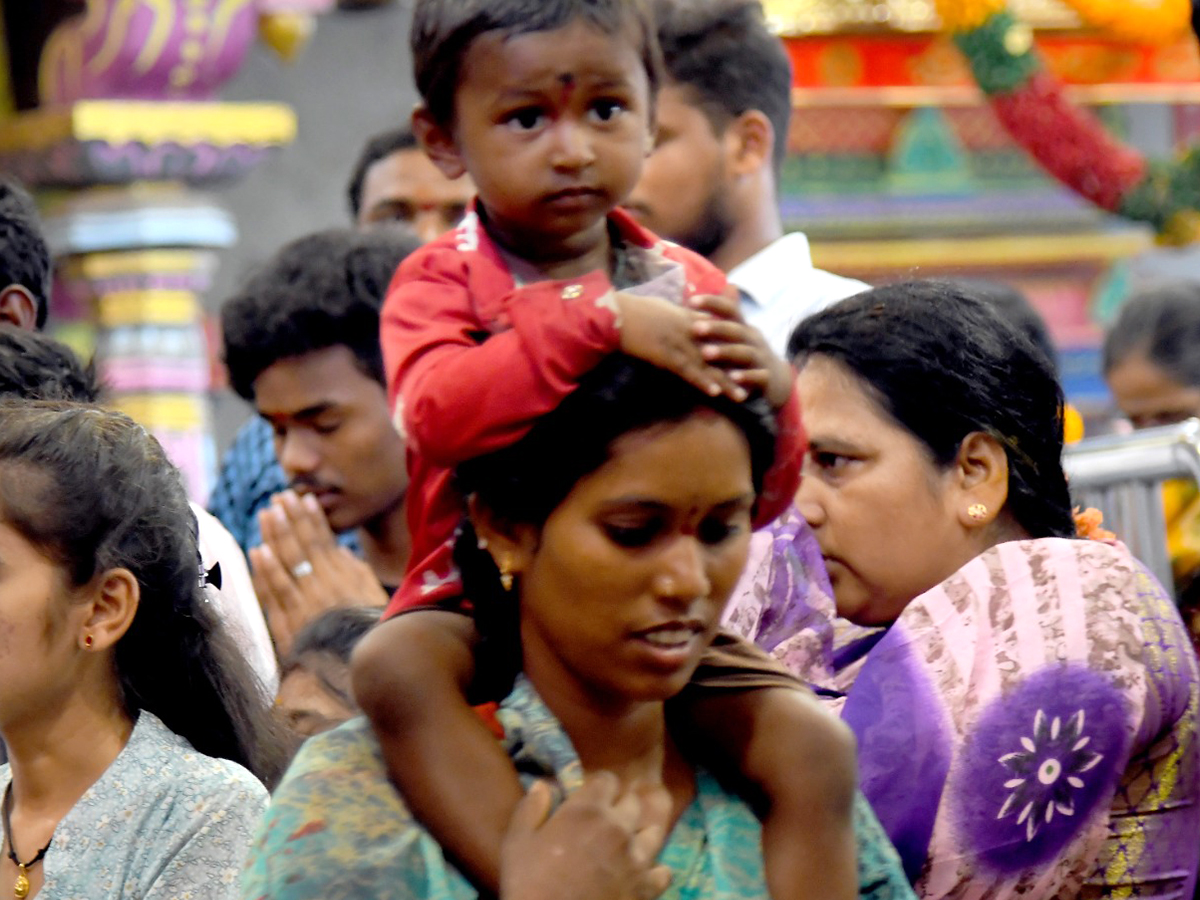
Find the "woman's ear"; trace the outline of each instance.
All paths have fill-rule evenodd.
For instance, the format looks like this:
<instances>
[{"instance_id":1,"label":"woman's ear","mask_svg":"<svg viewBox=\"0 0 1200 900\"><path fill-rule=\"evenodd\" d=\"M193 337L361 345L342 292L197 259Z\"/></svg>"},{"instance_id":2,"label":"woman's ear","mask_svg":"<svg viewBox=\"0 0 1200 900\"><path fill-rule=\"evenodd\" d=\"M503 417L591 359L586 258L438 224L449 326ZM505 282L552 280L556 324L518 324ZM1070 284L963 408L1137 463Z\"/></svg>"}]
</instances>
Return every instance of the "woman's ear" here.
<instances>
[{"instance_id":1,"label":"woman's ear","mask_svg":"<svg viewBox=\"0 0 1200 900\"><path fill-rule=\"evenodd\" d=\"M468 498L468 514L480 543L480 548L490 553L498 568L513 575L521 575L531 564L538 543L538 533L536 528L529 524L518 524L501 518L479 501L477 495L473 494Z\"/></svg>"},{"instance_id":2,"label":"woman's ear","mask_svg":"<svg viewBox=\"0 0 1200 900\"><path fill-rule=\"evenodd\" d=\"M423 149L438 170L449 179L454 180L466 174L466 168L450 128L438 122L424 105L420 105L413 111L411 123L413 133Z\"/></svg>"},{"instance_id":3,"label":"woman's ear","mask_svg":"<svg viewBox=\"0 0 1200 900\"><path fill-rule=\"evenodd\" d=\"M91 595L87 602L90 606L83 621L79 642L85 649L100 650L114 646L127 631L132 623L140 601L140 586L135 576L126 568L115 568L106 571L97 577L90 589Z\"/></svg>"},{"instance_id":4,"label":"woman's ear","mask_svg":"<svg viewBox=\"0 0 1200 900\"><path fill-rule=\"evenodd\" d=\"M955 512L961 524L968 529L978 529L990 525L1004 509L1008 493L1008 458L1004 448L996 437L982 432L972 432L961 442L954 466L954 478L958 490L954 493Z\"/></svg>"}]
</instances>

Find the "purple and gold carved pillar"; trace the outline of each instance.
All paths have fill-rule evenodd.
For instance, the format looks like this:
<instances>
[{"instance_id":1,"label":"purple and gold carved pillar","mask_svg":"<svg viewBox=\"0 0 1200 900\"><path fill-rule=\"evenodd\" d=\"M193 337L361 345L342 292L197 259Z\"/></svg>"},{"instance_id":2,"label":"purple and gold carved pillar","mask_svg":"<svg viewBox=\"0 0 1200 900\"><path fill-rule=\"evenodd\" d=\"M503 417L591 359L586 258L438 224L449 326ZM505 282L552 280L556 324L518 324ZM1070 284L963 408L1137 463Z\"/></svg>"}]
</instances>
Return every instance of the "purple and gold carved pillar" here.
<instances>
[{"instance_id":1,"label":"purple and gold carved pillar","mask_svg":"<svg viewBox=\"0 0 1200 900\"><path fill-rule=\"evenodd\" d=\"M295 137L295 116L287 106L268 103L224 103L211 100L216 88L236 71L259 28L281 52L293 48L306 32L305 16L331 8L333 0L88 0L85 14L59 24L43 46L39 74L41 106L0 123L0 167L38 191L50 243L59 265L53 316L72 343L95 346L99 371L110 388L109 401L155 432L185 475L192 498L205 500L214 464L209 392L212 354L206 336L202 296L211 283L219 250L237 240L236 222L203 189L237 180Z\"/></svg>"}]
</instances>

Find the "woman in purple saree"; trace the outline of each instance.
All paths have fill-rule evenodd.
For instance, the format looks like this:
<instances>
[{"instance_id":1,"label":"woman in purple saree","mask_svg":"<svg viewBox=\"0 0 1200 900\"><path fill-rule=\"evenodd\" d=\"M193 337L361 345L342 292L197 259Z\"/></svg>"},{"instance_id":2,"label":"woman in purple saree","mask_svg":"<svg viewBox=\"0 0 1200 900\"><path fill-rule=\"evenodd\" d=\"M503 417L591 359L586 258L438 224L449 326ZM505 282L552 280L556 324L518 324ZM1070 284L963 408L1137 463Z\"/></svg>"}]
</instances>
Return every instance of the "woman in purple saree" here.
<instances>
[{"instance_id":1,"label":"woman in purple saree","mask_svg":"<svg viewBox=\"0 0 1200 900\"><path fill-rule=\"evenodd\" d=\"M916 282L866 292L802 323L791 341L811 445L796 513L756 536L750 566L726 615L727 626L754 639L818 689L858 736L862 788L897 847L920 896L927 898L1193 897L1200 849L1200 746L1197 735L1200 688L1196 660L1171 598L1120 543L1076 539L1061 462L1062 394L1043 356L964 288Z\"/></svg>"}]
</instances>

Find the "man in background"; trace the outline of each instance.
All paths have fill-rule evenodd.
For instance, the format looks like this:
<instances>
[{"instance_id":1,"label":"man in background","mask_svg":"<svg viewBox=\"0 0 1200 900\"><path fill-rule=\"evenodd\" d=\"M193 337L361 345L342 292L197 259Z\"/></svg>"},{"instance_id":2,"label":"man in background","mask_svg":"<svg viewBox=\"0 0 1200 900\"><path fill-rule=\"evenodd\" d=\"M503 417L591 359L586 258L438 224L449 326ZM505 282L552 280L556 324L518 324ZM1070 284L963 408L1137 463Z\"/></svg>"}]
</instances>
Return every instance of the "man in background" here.
<instances>
[{"instance_id":1,"label":"man in background","mask_svg":"<svg viewBox=\"0 0 1200 900\"><path fill-rule=\"evenodd\" d=\"M0 323L28 330L40 330L46 322L51 288L51 255L43 234L35 202L24 189L11 180L0 179Z\"/></svg>"},{"instance_id":2,"label":"man in background","mask_svg":"<svg viewBox=\"0 0 1200 900\"><path fill-rule=\"evenodd\" d=\"M797 231L785 235L778 201L782 166L786 155L791 111L792 69L782 41L767 28L760 3L743 0L658 0L655 11L668 76L657 98L657 143L626 206L651 230L711 259L739 290L744 319L764 333L773 349L782 355L792 328L800 319L868 287L862 283L813 268L807 237Z\"/></svg>"},{"instance_id":3,"label":"man in background","mask_svg":"<svg viewBox=\"0 0 1200 900\"><path fill-rule=\"evenodd\" d=\"M252 404L271 435L286 489L272 495L258 516L263 542L248 552L254 584L281 659L289 657L296 634L313 619L333 607L384 605L406 569L410 546L404 503L408 484L404 441L393 425L385 388L378 314L395 267L420 244L405 228L357 232L346 229L318 232L284 246L221 307L226 363L233 389ZM362 559L335 542L335 534L356 532Z\"/></svg>"},{"instance_id":4,"label":"man in background","mask_svg":"<svg viewBox=\"0 0 1200 900\"><path fill-rule=\"evenodd\" d=\"M457 226L475 193L474 185L467 176L451 181L441 174L419 146L410 128L403 127L377 134L365 146L354 168L347 191L351 215L357 228L367 228L382 224L398 222L409 226L424 243Z\"/></svg>"},{"instance_id":5,"label":"man in background","mask_svg":"<svg viewBox=\"0 0 1200 900\"><path fill-rule=\"evenodd\" d=\"M372 137L365 145L353 169L346 193L354 226L362 230L388 225L409 226L424 243L457 225L474 194L474 186L467 177L450 182L429 161L408 128L397 128ZM257 415L241 428L225 456L208 505L211 512L226 526L246 553L263 543L257 513L268 506L271 497L287 488L288 482L276 458L271 428ZM338 536L342 544L359 552L356 531L350 530Z\"/></svg>"}]
</instances>

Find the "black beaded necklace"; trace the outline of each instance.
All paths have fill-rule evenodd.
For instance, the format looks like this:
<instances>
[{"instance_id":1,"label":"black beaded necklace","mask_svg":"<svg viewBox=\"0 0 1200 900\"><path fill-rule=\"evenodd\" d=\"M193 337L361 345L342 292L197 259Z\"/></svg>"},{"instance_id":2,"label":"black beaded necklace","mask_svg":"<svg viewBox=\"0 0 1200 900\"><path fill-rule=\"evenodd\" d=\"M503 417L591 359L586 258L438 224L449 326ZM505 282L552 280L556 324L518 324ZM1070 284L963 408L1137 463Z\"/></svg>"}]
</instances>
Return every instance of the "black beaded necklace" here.
<instances>
[{"instance_id":1,"label":"black beaded necklace","mask_svg":"<svg viewBox=\"0 0 1200 900\"><path fill-rule=\"evenodd\" d=\"M53 838L27 863L20 862L17 856L12 838L12 832L10 818L12 802L11 781L6 789L2 807L4 832L8 847L8 858L18 867L19 873L13 887L14 895L18 900L23 900L29 894L30 884L27 874L27 868L41 862L51 845Z\"/></svg>"}]
</instances>

